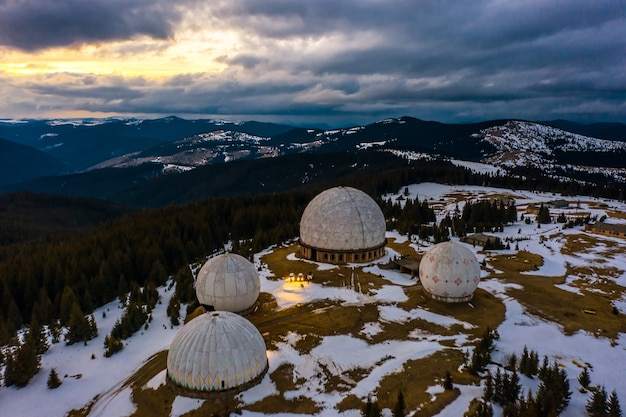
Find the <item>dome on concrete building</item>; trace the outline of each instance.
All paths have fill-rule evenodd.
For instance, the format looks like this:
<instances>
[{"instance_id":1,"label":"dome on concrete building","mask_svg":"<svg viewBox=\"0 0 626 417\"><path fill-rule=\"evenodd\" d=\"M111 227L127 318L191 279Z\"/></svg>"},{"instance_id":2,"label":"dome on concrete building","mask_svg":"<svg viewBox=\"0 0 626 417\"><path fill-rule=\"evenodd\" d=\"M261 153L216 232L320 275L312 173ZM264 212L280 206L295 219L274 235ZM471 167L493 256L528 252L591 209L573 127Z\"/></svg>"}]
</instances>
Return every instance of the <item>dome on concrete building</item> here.
<instances>
[{"instance_id":1,"label":"dome on concrete building","mask_svg":"<svg viewBox=\"0 0 626 417\"><path fill-rule=\"evenodd\" d=\"M386 224L384 216L378 204L368 195L362 191L349 187L336 187L324 191L315 197L306 207L301 218L300 227L300 244L304 258L334 263L355 262L367 261L384 255Z\"/></svg>"},{"instance_id":2,"label":"dome on concrete building","mask_svg":"<svg viewBox=\"0 0 626 417\"><path fill-rule=\"evenodd\" d=\"M444 242L433 246L425 253L420 262L419 271L420 280L426 294L435 299L447 302L463 302L471 299L478 285L480 278L480 268L477 258L471 250L461 244L453 242Z\"/></svg>"},{"instance_id":3,"label":"dome on concrete building","mask_svg":"<svg viewBox=\"0 0 626 417\"><path fill-rule=\"evenodd\" d=\"M187 396L200 396L204 393L216 391L243 390L259 382L266 371L268 365L265 342L256 327L246 319L234 313L223 311L203 313L183 326L172 342L167 357L167 382Z\"/></svg>"},{"instance_id":4,"label":"dome on concrete building","mask_svg":"<svg viewBox=\"0 0 626 417\"><path fill-rule=\"evenodd\" d=\"M204 264L198 273L196 281L196 293L199 303L212 309L242 313L248 311L253 307L260 293L260 280L254 265L242 256L231 253L225 253L210 259Z\"/></svg>"}]
</instances>

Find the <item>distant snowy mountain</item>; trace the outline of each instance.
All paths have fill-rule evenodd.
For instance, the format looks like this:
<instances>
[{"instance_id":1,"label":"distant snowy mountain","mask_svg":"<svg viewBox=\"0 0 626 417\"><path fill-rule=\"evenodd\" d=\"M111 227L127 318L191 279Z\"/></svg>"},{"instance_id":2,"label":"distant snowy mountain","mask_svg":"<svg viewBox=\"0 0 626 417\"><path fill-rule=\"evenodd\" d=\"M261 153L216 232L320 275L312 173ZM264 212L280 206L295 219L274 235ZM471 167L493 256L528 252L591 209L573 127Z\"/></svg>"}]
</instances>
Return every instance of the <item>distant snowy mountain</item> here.
<instances>
[{"instance_id":1,"label":"distant snowy mountain","mask_svg":"<svg viewBox=\"0 0 626 417\"><path fill-rule=\"evenodd\" d=\"M626 180L626 142L593 138L569 132L556 128L536 123L517 121L508 121L504 125L489 127L471 136L494 147L495 151L487 156L482 162L493 165L507 168L532 167L551 173L567 171L587 172L592 173L603 171L622 181Z\"/></svg>"},{"instance_id":2,"label":"distant snowy mountain","mask_svg":"<svg viewBox=\"0 0 626 417\"><path fill-rule=\"evenodd\" d=\"M87 170L106 168L123 168L137 166L146 163L162 163L165 172L178 171L184 171L205 165L220 162L227 162L240 159L260 158L277 156L279 152L278 148L267 143L270 138L229 130L219 130L210 132L202 133L172 142L163 144L140 152L132 152L100 163Z\"/></svg>"},{"instance_id":3,"label":"distant snowy mountain","mask_svg":"<svg viewBox=\"0 0 626 417\"><path fill-rule=\"evenodd\" d=\"M222 130L227 131L242 132L263 137L277 135L292 130L293 126L255 122L242 122L206 119L196 120L185 120L175 116L151 120L128 118L35 120L18 121L12 120L0 120L0 137L44 152L65 163L69 172L78 172L108 160L131 153L144 151L151 148L196 135Z\"/></svg>"},{"instance_id":4,"label":"distant snowy mountain","mask_svg":"<svg viewBox=\"0 0 626 417\"><path fill-rule=\"evenodd\" d=\"M587 180L594 177L594 182L626 181L626 141L600 139L538 123L512 120L496 120L470 124L447 124L407 117L385 119L365 126L325 130L255 122L232 122L221 120L186 120L174 117L151 120L132 119L38 120L20 121L0 120L0 137L35 148L61 162L71 177L63 176L34 179L36 175L27 176L28 183L15 184L14 177L0 178L1 192L28 190L46 193L74 194L71 184L80 183L83 190L97 190L108 184L106 192L87 195L100 197L117 193L121 184L140 185L159 176L177 174L204 166L241 160L276 158L294 154L340 154L379 150L408 155L421 154L436 158L487 164L503 174L525 175L534 170L555 176ZM35 163L26 157L6 156L19 166L31 167ZM620 124L612 124L611 133L619 132ZM572 124L579 132L585 126Z\"/></svg>"}]
</instances>

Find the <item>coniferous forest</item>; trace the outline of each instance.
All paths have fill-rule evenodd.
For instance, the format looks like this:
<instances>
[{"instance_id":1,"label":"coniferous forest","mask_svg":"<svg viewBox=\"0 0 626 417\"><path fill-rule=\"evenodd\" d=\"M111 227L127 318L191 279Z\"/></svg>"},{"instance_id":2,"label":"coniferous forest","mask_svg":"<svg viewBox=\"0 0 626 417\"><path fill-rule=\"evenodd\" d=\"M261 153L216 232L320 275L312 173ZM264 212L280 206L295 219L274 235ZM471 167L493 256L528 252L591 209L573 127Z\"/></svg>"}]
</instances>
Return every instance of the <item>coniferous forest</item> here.
<instances>
[{"instance_id":1,"label":"coniferous forest","mask_svg":"<svg viewBox=\"0 0 626 417\"><path fill-rule=\"evenodd\" d=\"M411 201L401 209L397 204L381 202L380 195L397 191L408 184L429 181L445 183L485 185L515 189L524 189L619 198L622 191L620 184L597 185L583 182L565 182L543 176L505 177L474 173L446 162L403 162L401 167L383 170L373 175L350 175L349 171L343 176L277 193L212 198L196 202L141 211L120 211L120 215L98 226L75 229L65 233L43 233L29 240L0 246L0 343L6 343L18 329L35 319L39 324L68 325L73 316L79 332L75 340L89 340L96 330L89 328L89 317L81 324L78 316L86 317L97 307L126 294L133 288L162 285L170 277L189 269L188 265L222 249L225 243L232 242L234 252L247 256L269 246L298 236L300 215L311 198L324 189L338 185L350 185L365 191L378 200L389 222L388 229L396 228L403 233L412 233L423 224L435 220L427 201ZM463 212L459 227L478 222L475 217ZM495 213L505 222L510 220L494 206Z\"/></svg>"}]
</instances>

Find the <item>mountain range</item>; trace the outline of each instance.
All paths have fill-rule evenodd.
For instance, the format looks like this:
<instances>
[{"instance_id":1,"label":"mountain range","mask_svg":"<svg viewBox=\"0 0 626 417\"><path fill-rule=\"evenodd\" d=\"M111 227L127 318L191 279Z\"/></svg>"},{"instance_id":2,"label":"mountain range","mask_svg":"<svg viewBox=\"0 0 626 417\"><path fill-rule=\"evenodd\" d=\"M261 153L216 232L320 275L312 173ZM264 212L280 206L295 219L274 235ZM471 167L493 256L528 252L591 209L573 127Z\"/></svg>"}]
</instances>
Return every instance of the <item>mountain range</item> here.
<instances>
[{"instance_id":1,"label":"mountain range","mask_svg":"<svg viewBox=\"0 0 626 417\"><path fill-rule=\"evenodd\" d=\"M279 191L315 181L347 174L356 167L372 173L383 166L402 165L398 151L424 155L442 160L454 159L484 163L501 168L503 172L520 175L532 170L559 177L585 179L590 177L621 182L626 181L626 125L616 123L585 125L560 120L540 123L515 120L497 120L468 124L448 124L405 117L384 120L364 126L325 130L268 123L213 120L185 120L175 116L151 120L114 118L107 119L57 120L0 120L0 189L0 193L23 191L99 198L134 206L159 206L222 195Z\"/></svg>"}]
</instances>

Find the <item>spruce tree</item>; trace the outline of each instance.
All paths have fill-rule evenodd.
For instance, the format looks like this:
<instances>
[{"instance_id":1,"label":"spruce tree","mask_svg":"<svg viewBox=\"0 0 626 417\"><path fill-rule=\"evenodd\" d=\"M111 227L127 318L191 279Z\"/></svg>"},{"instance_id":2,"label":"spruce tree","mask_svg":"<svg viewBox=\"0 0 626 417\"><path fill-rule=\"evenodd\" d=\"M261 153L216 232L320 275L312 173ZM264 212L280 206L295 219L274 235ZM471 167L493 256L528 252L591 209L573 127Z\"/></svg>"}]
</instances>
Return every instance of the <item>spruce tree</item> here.
<instances>
[{"instance_id":1,"label":"spruce tree","mask_svg":"<svg viewBox=\"0 0 626 417\"><path fill-rule=\"evenodd\" d=\"M120 351L124 348L122 341L118 338L111 335L106 336L104 341L105 353L105 357L109 357Z\"/></svg>"},{"instance_id":2,"label":"spruce tree","mask_svg":"<svg viewBox=\"0 0 626 417\"><path fill-rule=\"evenodd\" d=\"M17 347L14 352L8 354L5 363L5 373L4 378L6 386L14 385L18 387L22 387L26 386L32 377L39 371L41 358L36 352L34 341L31 336L27 333L24 339L24 343Z\"/></svg>"},{"instance_id":3,"label":"spruce tree","mask_svg":"<svg viewBox=\"0 0 626 417\"><path fill-rule=\"evenodd\" d=\"M46 352L49 348L48 338L44 329L39 323L37 317L33 313L31 320L29 328L29 333L33 339L36 353L40 355Z\"/></svg>"},{"instance_id":4,"label":"spruce tree","mask_svg":"<svg viewBox=\"0 0 626 417\"><path fill-rule=\"evenodd\" d=\"M381 417L382 413L380 406L377 401L374 401L372 404L370 415L372 417Z\"/></svg>"},{"instance_id":5,"label":"spruce tree","mask_svg":"<svg viewBox=\"0 0 626 417\"><path fill-rule=\"evenodd\" d=\"M605 389L602 385L593 390L591 397L586 404L585 408L590 417L607 417L608 406L607 401L607 394Z\"/></svg>"},{"instance_id":6,"label":"spruce tree","mask_svg":"<svg viewBox=\"0 0 626 417\"><path fill-rule=\"evenodd\" d=\"M405 404L404 397L402 391L399 391L397 396L397 400L393 410L393 417L404 417L405 415Z\"/></svg>"},{"instance_id":7,"label":"spruce tree","mask_svg":"<svg viewBox=\"0 0 626 417\"><path fill-rule=\"evenodd\" d=\"M583 388L588 389L591 381L590 380L590 375L586 366L578 377L578 381Z\"/></svg>"},{"instance_id":8,"label":"spruce tree","mask_svg":"<svg viewBox=\"0 0 626 417\"><path fill-rule=\"evenodd\" d=\"M529 373L529 367L530 357L528 351L527 346L524 346L519 362L519 369L520 373L529 377L533 376Z\"/></svg>"},{"instance_id":9,"label":"spruce tree","mask_svg":"<svg viewBox=\"0 0 626 417\"><path fill-rule=\"evenodd\" d=\"M549 209L545 206L542 203L536 218L538 224L547 224L551 223L550 212L549 214Z\"/></svg>"},{"instance_id":10,"label":"spruce tree","mask_svg":"<svg viewBox=\"0 0 626 417\"><path fill-rule=\"evenodd\" d=\"M446 371L446 372L443 384L443 388L446 390L452 390L453 388L453 382L451 374L449 371Z\"/></svg>"},{"instance_id":11,"label":"spruce tree","mask_svg":"<svg viewBox=\"0 0 626 417\"><path fill-rule=\"evenodd\" d=\"M507 366L507 369L511 371L515 371L517 367L517 357L515 353L513 353L509 358Z\"/></svg>"},{"instance_id":12,"label":"spruce tree","mask_svg":"<svg viewBox=\"0 0 626 417\"><path fill-rule=\"evenodd\" d=\"M371 416L372 406L372 402L370 396L369 398L369 395L366 403L363 407L361 411L362 416L365 417L369 417Z\"/></svg>"},{"instance_id":13,"label":"spruce tree","mask_svg":"<svg viewBox=\"0 0 626 417\"><path fill-rule=\"evenodd\" d=\"M61 325L58 319L53 319L50 323L48 327L51 337L52 343L58 343L60 340L60 338L62 331Z\"/></svg>"},{"instance_id":14,"label":"spruce tree","mask_svg":"<svg viewBox=\"0 0 626 417\"><path fill-rule=\"evenodd\" d=\"M609 398L608 403L608 417L621 417L623 416L622 412L617 395L616 391L614 390L613 390Z\"/></svg>"},{"instance_id":15,"label":"spruce tree","mask_svg":"<svg viewBox=\"0 0 626 417\"><path fill-rule=\"evenodd\" d=\"M493 378L490 372L488 370L487 375L487 377L485 381L485 386L483 395L483 399L487 402L491 401L493 397L494 393L494 383Z\"/></svg>"},{"instance_id":16,"label":"spruce tree","mask_svg":"<svg viewBox=\"0 0 626 417\"><path fill-rule=\"evenodd\" d=\"M57 373L55 368L52 368L49 374L48 380L47 381L47 385L49 389L55 389L59 387L62 383Z\"/></svg>"},{"instance_id":17,"label":"spruce tree","mask_svg":"<svg viewBox=\"0 0 626 417\"><path fill-rule=\"evenodd\" d=\"M94 315L86 317L80 309L77 303L74 303L71 309L71 317L70 315L68 330L65 336L66 343L69 345L82 341L86 344L90 340L97 336L97 327Z\"/></svg>"},{"instance_id":18,"label":"spruce tree","mask_svg":"<svg viewBox=\"0 0 626 417\"><path fill-rule=\"evenodd\" d=\"M175 326L180 325L180 303L175 293L170 299L167 309L167 314L170 318L171 324Z\"/></svg>"},{"instance_id":19,"label":"spruce tree","mask_svg":"<svg viewBox=\"0 0 626 417\"><path fill-rule=\"evenodd\" d=\"M73 308L78 305L78 301L74 292L70 286L65 286L62 293L61 297L60 312L60 321L63 326L69 326Z\"/></svg>"}]
</instances>

